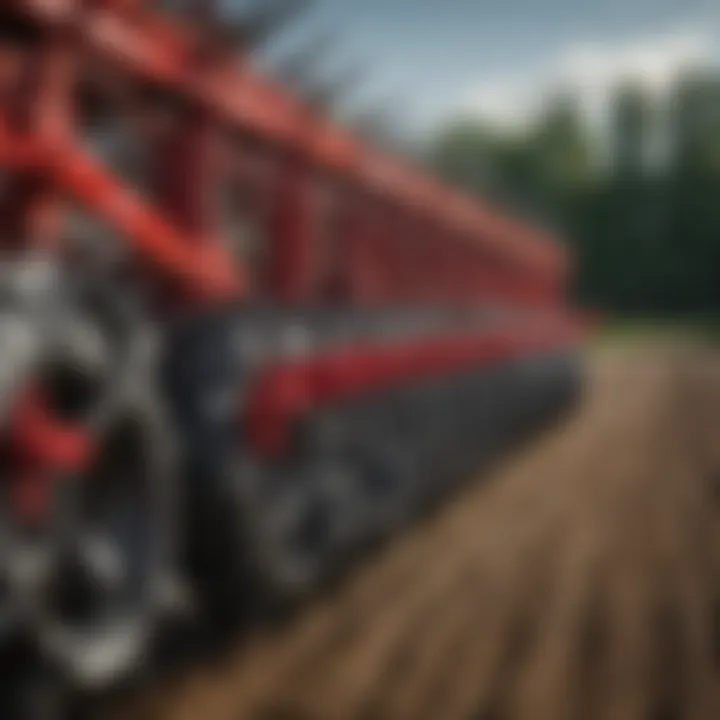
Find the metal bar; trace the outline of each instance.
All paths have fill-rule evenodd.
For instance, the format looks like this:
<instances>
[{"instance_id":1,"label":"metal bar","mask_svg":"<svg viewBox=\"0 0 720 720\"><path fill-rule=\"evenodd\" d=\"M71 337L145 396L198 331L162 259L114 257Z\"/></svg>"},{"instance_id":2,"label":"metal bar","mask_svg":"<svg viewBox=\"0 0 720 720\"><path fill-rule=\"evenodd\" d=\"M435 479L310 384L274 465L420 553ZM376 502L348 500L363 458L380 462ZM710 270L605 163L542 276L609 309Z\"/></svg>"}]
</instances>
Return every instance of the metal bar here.
<instances>
[{"instance_id":1,"label":"metal bar","mask_svg":"<svg viewBox=\"0 0 720 720\"><path fill-rule=\"evenodd\" d=\"M127 189L88 155L78 150L57 154L52 164L53 176L58 184L108 220L129 240L139 259L152 266L166 276L180 282L180 287L192 295L202 299L224 299L242 296L245 284L241 269L235 266L231 256L210 240L206 241L178 230L158 213Z\"/></svg>"},{"instance_id":2,"label":"metal bar","mask_svg":"<svg viewBox=\"0 0 720 720\"><path fill-rule=\"evenodd\" d=\"M247 407L244 426L250 446L260 455L275 456L287 451L293 423L302 415L317 408L425 378L444 375L466 368L481 367L551 349L572 346L583 336L584 326L580 319L560 317L540 323L524 323L519 326L487 331L476 335L435 338L387 346L359 346L347 348L318 357L287 362L267 370L257 381Z\"/></svg>"},{"instance_id":3,"label":"metal bar","mask_svg":"<svg viewBox=\"0 0 720 720\"><path fill-rule=\"evenodd\" d=\"M314 278L314 255L316 248L313 223L315 211L313 193L313 174L304 158L296 153L288 153L281 160L277 180L273 219L271 229L271 265L269 271L270 289L273 297L282 302L293 303L307 303L312 297Z\"/></svg>"},{"instance_id":4,"label":"metal bar","mask_svg":"<svg viewBox=\"0 0 720 720\"><path fill-rule=\"evenodd\" d=\"M66 144L73 135L73 87L78 51L66 24L60 23L50 27L43 41L24 49L20 72L14 88L7 97L6 117L15 129L23 133L33 134L44 142ZM31 246L35 247L55 245L59 239L62 219L61 200L55 188L42 173L30 171L13 177L5 198L5 205L2 212L3 232L2 242L15 248Z\"/></svg>"},{"instance_id":5,"label":"metal bar","mask_svg":"<svg viewBox=\"0 0 720 720\"><path fill-rule=\"evenodd\" d=\"M54 185L83 203L87 208L100 214L125 235L139 260L153 267L166 277L177 281L188 293L199 298L216 299L240 297L244 290L244 278L228 254L210 242L198 240L188 233L184 234L169 223L155 210L126 188L87 153L75 147L49 147L38 139L22 134L12 134L0 118L0 164L10 164L24 170L31 168L47 177Z\"/></svg>"}]
</instances>

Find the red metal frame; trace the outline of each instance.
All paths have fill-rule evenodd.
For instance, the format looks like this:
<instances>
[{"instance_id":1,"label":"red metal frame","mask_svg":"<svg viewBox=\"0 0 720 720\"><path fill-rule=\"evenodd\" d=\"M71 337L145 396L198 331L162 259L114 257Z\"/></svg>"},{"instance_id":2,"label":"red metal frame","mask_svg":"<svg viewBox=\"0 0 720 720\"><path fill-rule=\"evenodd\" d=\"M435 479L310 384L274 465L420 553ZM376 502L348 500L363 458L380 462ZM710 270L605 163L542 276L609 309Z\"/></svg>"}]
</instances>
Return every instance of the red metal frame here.
<instances>
[{"instance_id":1,"label":"red metal frame","mask_svg":"<svg viewBox=\"0 0 720 720\"><path fill-rule=\"evenodd\" d=\"M200 38L188 27L141 8L139 2L119 2L110 0L80 9L72 0L13 0L9 3L18 11L46 23L74 22L78 38L87 49L141 77L175 89L211 112L217 120L252 134L278 147L284 147L299 153L310 166L323 167L350 180L378 197L406 206L416 215L442 222L453 233L464 236L522 267L553 276L561 275L567 271L567 258L552 239L517 223L488 207L450 192L394 159L362 146L343 131L309 112L282 90L245 67L239 70L222 57L198 67L196 59Z\"/></svg>"},{"instance_id":2,"label":"red metal frame","mask_svg":"<svg viewBox=\"0 0 720 720\"><path fill-rule=\"evenodd\" d=\"M1 212L3 241L50 244L60 236L60 197L69 195L122 232L139 262L153 271L156 282L175 303L223 302L248 295L245 269L224 247L217 204L221 186L234 171L272 201L269 262L263 290L280 302L296 305L334 300L354 304L408 302L418 304L474 305L485 303L553 311L557 318L469 336L438 338L383 347L357 346L268 369L254 390L246 421L249 442L259 452L275 453L286 445L293 420L303 411L392 385L572 343L579 333L577 322L562 318L562 289L570 266L566 251L550 237L518 223L486 205L451 192L407 164L362 144L243 63L235 64L197 29L144 8L143 0L4 0L2 12L13 12L45 28L38 52L26 53L22 94L0 100L0 165L15 171L8 205ZM155 159L164 172L154 179L152 198L147 202L88 153L73 136L73 96L82 58L110 65L142 82L153 84L184 100ZM243 157L220 158L220 132L233 133L255 144L263 169L242 168ZM318 241L318 224L326 221L318 207L318 188L323 184L334 185L340 236ZM44 449L38 455L51 455L55 434L34 415Z\"/></svg>"}]
</instances>

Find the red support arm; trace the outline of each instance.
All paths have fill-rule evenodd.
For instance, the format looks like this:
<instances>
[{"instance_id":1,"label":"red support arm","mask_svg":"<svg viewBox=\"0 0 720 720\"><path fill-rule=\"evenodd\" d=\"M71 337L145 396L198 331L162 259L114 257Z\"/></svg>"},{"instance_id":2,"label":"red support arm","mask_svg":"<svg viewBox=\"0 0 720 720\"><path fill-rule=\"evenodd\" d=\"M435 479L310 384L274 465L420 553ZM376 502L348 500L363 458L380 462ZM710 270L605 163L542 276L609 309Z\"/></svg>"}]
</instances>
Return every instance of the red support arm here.
<instances>
[{"instance_id":1,"label":"red support arm","mask_svg":"<svg viewBox=\"0 0 720 720\"><path fill-rule=\"evenodd\" d=\"M120 183L88 154L74 147L50 147L35 139L9 132L0 120L0 163L9 162L19 171L41 172L60 190L73 196L90 210L99 214L109 221L128 239L138 259L156 269L164 276L179 283L187 293L197 298L220 299L240 296L244 288L243 278L227 254L209 242L198 242L189 234L182 234L139 198Z\"/></svg>"}]
</instances>

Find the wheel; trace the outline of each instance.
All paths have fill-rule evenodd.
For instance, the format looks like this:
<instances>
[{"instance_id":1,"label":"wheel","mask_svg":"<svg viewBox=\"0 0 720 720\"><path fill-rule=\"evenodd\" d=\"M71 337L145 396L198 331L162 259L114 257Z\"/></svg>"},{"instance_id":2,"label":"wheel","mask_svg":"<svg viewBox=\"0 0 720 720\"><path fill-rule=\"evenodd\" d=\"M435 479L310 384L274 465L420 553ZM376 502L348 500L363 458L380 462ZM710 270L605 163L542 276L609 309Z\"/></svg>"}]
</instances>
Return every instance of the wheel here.
<instances>
[{"instance_id":1,"label":"wheel","mask_svg":"<svg viewBox=\"0 0 720 720\"><path fill-rule=\"evenodd\" d=\"M248 563L249 576L261 592L282 602L299 598L317 587L333 566L339 547L334 516L337 501L332 486L334 469L315 461L296 465L292 463L265 469L261 476L262 487L257 487L250 493L239 490L239 510L236 520L242 529L242 542L246 545L241 551Z\"/></svg>"},{"instance_id":2,"label":"wheel","mask_svg":"<svg viewBox=\"0 0 720 720\"><path fill-rule=\"evenodd\" d=\"M69 494L69 526L59 540L53 565L40 589L32 615L32 626L39 650L72 686L85 690L105 689L138 672L149 655L165 606L165 592L172 575L175 496L172 473L172 456L165 423L156 399L146 391L129 395L100 440L97 460L84 477L77 478Z\"/></svg>"},{"instance_id":3,"label":"wheel","mask_svg":"<svg viewBox=\"0 0 720 720\"><path fill-rule=\"evenodd\" d=\"M48 312L53 321L44 323L45 342L25 391L14 404L4 438L7 456L3 465L4 567L15 623L38 656L38 665L56 670L61 686L70 689L104 689L134 671L148 651L156 611L170 571L169 517L173 510L169 432L154 385L156 345L152 332L135 308L109 286L64 276Z\"/></svg>"}]
</instances>

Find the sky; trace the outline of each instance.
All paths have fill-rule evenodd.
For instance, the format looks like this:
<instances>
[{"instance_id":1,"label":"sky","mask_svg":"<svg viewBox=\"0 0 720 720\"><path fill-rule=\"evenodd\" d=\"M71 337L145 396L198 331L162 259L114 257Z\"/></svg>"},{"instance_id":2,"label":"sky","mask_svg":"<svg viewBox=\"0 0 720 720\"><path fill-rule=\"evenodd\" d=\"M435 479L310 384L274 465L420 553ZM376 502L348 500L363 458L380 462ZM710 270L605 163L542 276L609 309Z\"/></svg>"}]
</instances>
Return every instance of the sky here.
<instances>
[{"instance_id":1,"label":"sky","mask_svg":"<svg viewBox=\"0 0 720 720\"><path fill-rule=\"evenodd\" d=\"M367 68L363 85L352 93L351 105L388 105L405 126L425 131L460 113L476 114L503 123L515 123L533 112L542 98L560 86L576 90L588 107L602 102L606 89L627 75L638 78L660 93L680 69L693 64L720 61L720 0L317 0L315 10L283 36L273 53L280 55L329 31L338 34L337 48L327 55L326 67L332 72L357 63Z\"/></svg>"}]
</instances>

